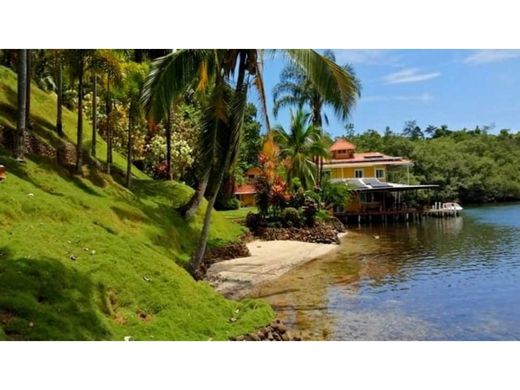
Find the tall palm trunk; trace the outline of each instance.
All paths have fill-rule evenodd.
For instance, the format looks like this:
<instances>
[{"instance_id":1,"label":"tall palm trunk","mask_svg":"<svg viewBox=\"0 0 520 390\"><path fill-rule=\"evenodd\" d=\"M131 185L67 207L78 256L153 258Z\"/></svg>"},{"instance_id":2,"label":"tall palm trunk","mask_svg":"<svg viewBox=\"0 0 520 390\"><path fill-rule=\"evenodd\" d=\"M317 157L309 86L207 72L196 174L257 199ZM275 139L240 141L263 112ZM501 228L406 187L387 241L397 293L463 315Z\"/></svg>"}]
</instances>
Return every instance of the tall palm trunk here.
<instances>
[{"instance_id":1,"label":"tall palm trunk","mask_svg":"<svg viewBox=\"0 0 520 390\"><path fill-rule=\"evenodd\" d=\"M97 77L95 74L93 77L93 91L92 114L92 138L91 153L94 158L96 157L96 146L97 124Z\"/></svg>"},{"instance_id":2,"label":"tall palm trunk","mask_svg":"<svg viewBox=\"0 0 520 390\"><path fill-rule=\"evenodd\" d=\"M31 83L32 67L31 50L27 48L27 65L26 70L27 74L26 89L25 94L26 92L26 103L25 120L27 129L31 129L32 125L30 120L31 102Z\"/></svg>"},{"instance_id":3,"label":"tall palm trunk","mask_svg":"<svg viewBox=\"0 0 520 390\"><path fill-rule=\"evenodd\" d=\"M18 107L17 130L15 142L15 158L19 161L23 161L24 157L24 145L26 125L26 97L27 75L27 49L20 49L18 52L17 89Z\"/></svg>"},{"instance_id":4,"label":"tall palm trunk","mask_svg":"<svg viewBox=\"0 0 520 390\"><path fill-rule=\"evenodd\" d=\"M56 130L59 137L64 137L63 126L62 115L63 109L62 111L63 101L63 67L61 59L58 59L57 70L58 70L57 81L57 109Z\"/></svg>"},{"instance_id":5,"label":"tall palm trunk","mask_svg":"<svg viewBox=\"0 0 520 390\"><path fill-rule=\"evenodd\" d=\"M184 214L185 219L189 219L193 217L197 212L204 197L207 187L209 180L211 169L209 165L204 171L203 175L201 179L198 184L195 192L186 206L186 210Z\"/></svg>"},{"instance_id":6,"label":"tall palm trunk","mask_svg":"<svg viewBox=\"0 0 520 390\"><path fill-rule=\"evenodd\" d=\"M110 76L108 73L107 78L106 104L106 113L107 117L106 122L107 152L107 156L106 160L107 166L106 170L109 175L111 173L112 155L111 148L112 150L112 135L110 121L111 108L110 89Z\"/></svg>"},{"instance_id":7,"label":"tall palm trunk","mask_svg":"<svg viewBox=\"0 0 520 390\"><path fill-rule=\"evenodd\" d=\"M233 154L233 145L230 143L226 149L223 162L217 174L213 191L209 199L205 214L202 230L199 239L196 251L190 262L188 269L191 274L196 278L198 275L198 271L205 255L209 234L209 230L211 222L211 217L217 197L225 175L230 165ZM234 99L240 99L244 93L247 94L247 87L244 83L246 68L246 54L242 52L240 55L240 61L238 70L238 74L235 92ZM243 111L239 114L243 116ZM230 133L230 138L233 136Z\"/></svg>"},{"instance_id":8,"label":"tall palm trunk","mask_svg":"<svg viewBox=\"0 0 520 390\"><path fill-rule=\"evenodd\" d=\"M313 126L319 130L321 135L323 136L323 129L321 115L321 104L319 101L319 97L315 97L317 98L314 100L312 109L313 111ZM318 156L315 161L317 166L316 169L317 173L317 177L316 184L321 187L323 172L323 157Z\"/></svg>"},{"instance_id":9,"label":"tall palm trunk","mask_svg":"<svg viewBox=\"0 0 520 390\"><path fill-rule=\"evenodd\" d=\"M83 83L84 63L84 59L81 57L78 72L78 100L77 133L76 158L76 170L78 173L81 171L82 161L82 154L83 132Z\"/></svg>"},{"instance_id":10,"label":"tall palm trunk","mask_svg":"<svg viewBox=\"0 0 520 390\"><path fill-rule=\"evenodd\" d=\"M132 155L132 133L133 119L132 110L133 108L131 103L129 110L128 125L128 129L127 152L127 159L126 182L126 187L130 189L131 183L131 177Z\"/></svg>"},{"instance_id":11,"label":"tall palm trunk","mask_svg":"<svg viewBox=\"0 0 520 390\"><path fill-rule=\"evenodd\" d=\"M169 180L173 180L172 168L171 153L171 147L172 125L172 111L171 108L168 112L166 126L166 152L167 174L167 179Z\"/></svg>"}]
</instances>

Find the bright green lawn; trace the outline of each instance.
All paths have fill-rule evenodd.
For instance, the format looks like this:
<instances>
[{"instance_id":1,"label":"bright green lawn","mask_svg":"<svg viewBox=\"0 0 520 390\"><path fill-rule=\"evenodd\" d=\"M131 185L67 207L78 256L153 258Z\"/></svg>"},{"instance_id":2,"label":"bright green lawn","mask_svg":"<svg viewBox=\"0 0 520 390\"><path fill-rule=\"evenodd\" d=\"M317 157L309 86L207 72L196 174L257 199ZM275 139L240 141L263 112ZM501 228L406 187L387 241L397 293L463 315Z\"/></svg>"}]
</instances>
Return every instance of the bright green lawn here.
<instances>
[{"instance_id":1,"label":"bright green lawn","mask_svg":"<svg viewBox=\"0 0 520 390\"><path fill-rule=\"evenodd\" d=\"M242 207L236 210L231 210L221 211L218 213L222 215L226 218L232 220L244 220L248 213L252 212L253 213L257 213L258 211L255 205L251 207Z\"/></svg>"},{"instance_id":2,"label":"bright green lawn","mask_svg":"<svg viewBox=\"0 0 520 390\"><path fill-rule=\"evenodd\" d=\"M85 178L71 175L65 170L47 161L32 157L23 166L16 163L5 149L0 148L0 163L6 166L9 178L0 185L0 339L61 340L122 340L126 335L138 340L221 340L251 331L269 322L273 316L272 309L262 302L249 300L238 302L225 300L204 282L196 282L178 265L186 261L194 247L201 224L203 209L189 224L173 209L187 201L193 191L189 187L173 182L153 181L137 170L132 192L125 189L99 171L89 171ZM235 240L242 232L242 228L216 213L210 238L212 244ZM40 91L32 92L43 100L33 104L34 112L46 115L45 107L51 108L50 97ZM4 113L12 108L12 103L0 92L0 121L12 127ZM5 70L0 75L0 90L5 91ZM75 124L68 114L66 125L72 133ZM114 161L124 167L124 158L116 153ZM100 140L100 150L106 145Z\"/></svg>"}]
</instances>

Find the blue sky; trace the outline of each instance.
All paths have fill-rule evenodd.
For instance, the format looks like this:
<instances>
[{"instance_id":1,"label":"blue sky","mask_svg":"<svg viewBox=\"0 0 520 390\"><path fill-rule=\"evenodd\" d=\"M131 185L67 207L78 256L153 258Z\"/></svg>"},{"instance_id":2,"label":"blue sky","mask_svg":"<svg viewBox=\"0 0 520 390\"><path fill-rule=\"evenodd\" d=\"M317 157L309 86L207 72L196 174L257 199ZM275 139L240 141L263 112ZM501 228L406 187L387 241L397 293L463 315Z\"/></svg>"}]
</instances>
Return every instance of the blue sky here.
<instances>
[{"instance_id":1,"label":"blue sky","mask_svg":"<svg viewBox=\"0 0 520 390\"><path fill-rule=\"evenodd\" d=\"M428 124L439 125L446 124L452 129L481 127L485 125L494 125L494 133L505 127L516 132L520 128L520 50L335 50L336 59L339 64L349 63L353 66L362 84L362 96L353 111L350 119L357 133L371 128L382 132L388 125L395 131L401 131L406 120L416 120L423 130ZM276 119L272 114L272 90L286 61L281 55L266 55L264 67L264 80L268 97L268 105L271 124L289 125L289 110L283 110ZM334 136L342 135L345 122L338 120L329 112L330 124L326 130ZM257 100L252 93L252 101Z\"/></svg>"}]
</instances>

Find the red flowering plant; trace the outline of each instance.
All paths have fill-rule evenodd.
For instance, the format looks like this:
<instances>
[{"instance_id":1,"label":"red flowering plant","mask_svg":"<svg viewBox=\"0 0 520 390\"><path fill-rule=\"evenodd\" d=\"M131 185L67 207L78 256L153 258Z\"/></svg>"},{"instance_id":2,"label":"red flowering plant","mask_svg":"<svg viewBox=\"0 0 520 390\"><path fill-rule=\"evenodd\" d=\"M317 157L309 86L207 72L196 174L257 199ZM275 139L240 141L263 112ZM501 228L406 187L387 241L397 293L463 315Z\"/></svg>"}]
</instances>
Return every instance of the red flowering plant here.
<instances>
[{"instance_id":1,"label":"red flowering plant","mask_svg":"<svg viewBox=\"0 0 520 390\"><path fill-rule=\"evenodd\" d=\"M291 198L290 194L288 193L288 189L287 184L278 176L274 178L274 182L271 187L271 191L270 204L272 208L273 214L275 216L279 215L282 210L286 207Z\"/></svg>"}]
</instances>

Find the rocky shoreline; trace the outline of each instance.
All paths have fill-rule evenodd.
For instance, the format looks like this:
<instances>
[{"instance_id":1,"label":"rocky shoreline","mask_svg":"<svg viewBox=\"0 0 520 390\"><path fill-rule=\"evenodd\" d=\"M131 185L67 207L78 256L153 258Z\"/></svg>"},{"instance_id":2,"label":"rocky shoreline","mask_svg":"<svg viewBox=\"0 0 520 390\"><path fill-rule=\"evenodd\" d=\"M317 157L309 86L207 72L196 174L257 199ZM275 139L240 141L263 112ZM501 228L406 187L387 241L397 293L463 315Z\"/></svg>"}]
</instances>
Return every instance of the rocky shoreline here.
<instances>
[{"instance_id":1,"label":"rocky shoreline","mask_svg":"<svg viewBox=\"0 0 520 390\"><path fill-rule=\"evenodd\" d=\"M245 335L235 337L230 339L232 341L302 341L301 337L291 335L281 320L277 319L270 324L258 330L258 331L249 333Z\"/></svg>"}]
</instances>

